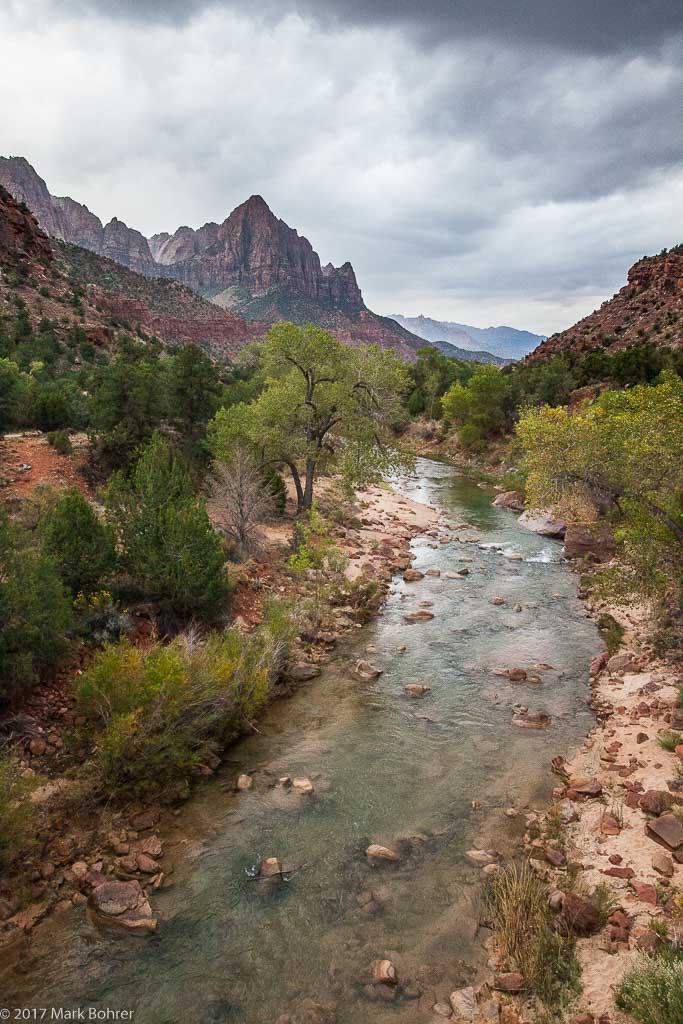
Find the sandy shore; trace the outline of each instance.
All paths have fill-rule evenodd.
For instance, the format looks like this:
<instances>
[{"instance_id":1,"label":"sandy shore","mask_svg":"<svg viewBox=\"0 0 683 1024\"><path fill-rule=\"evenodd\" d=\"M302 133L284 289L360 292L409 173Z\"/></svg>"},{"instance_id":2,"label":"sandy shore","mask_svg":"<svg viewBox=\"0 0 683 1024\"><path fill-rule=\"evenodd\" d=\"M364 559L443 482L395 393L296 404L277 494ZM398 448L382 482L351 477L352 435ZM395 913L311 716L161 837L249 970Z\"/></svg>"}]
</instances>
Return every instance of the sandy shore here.
<instances>
[{"instance_id":1,"label":"sandy shore","mask_svg":"<svg viewBox=\"0 0 683 1024\"><path fill-rule=\"evenodd\" d=\"M681 758L661 748L657 735L669 730L683 680L679 672L656 659L647 649L646 621L636 613L608 609L626 630L618 653L610 658L604 653L590 666L593 703L598 721L581 748L561 768L565 782L555 790L556 804L541 824L541 835L558 815L564 823L563 836L568 864L579 865L578 891L587 894L605 885L611 897L611 910L623 912L596 933L578 940L577 953L582 969L582 993L573 1020L632 1024L632 1018L614 1007L615 989L643 951L651 950L660 940L651 923L665 924L669 937L683 938L683 920L672 915L673 901L683 884L683 864L676 861L676 851L683 861L683 845L677 851L653 839L649 829L675 799L670 787L677 779ZM547 866L542 869L559 890L566 886L566 869L555 871Z\"/></svg>"}]
</instances>

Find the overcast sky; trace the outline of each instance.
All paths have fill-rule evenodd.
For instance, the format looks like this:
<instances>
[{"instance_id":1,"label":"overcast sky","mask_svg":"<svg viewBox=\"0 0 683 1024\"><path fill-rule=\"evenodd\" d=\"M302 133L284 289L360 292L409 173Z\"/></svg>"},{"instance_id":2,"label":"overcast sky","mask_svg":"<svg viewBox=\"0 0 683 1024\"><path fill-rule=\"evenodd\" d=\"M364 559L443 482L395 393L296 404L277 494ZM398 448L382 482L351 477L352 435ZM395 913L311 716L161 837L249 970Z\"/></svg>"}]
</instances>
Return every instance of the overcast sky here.
<instances>
[{"instance_id":1,"label":"overcast sky","mask_svg":"<svg viewBox=\"0 0 683 1024\"><path fill-rule=\"evenodd\" d=\"M683 4L676 0L294 0L0 0L1 153L27 156L55 194L78 198L105 220L115 215L147 234L222 219L252 193L261 193L276 214L308 237L324 263L352 261L368 306L379 312L417 313L484 326L501 322L545 333L568 326L622 286L628 266L639 256L683 241Z\"/></svg>"}]
</instances>

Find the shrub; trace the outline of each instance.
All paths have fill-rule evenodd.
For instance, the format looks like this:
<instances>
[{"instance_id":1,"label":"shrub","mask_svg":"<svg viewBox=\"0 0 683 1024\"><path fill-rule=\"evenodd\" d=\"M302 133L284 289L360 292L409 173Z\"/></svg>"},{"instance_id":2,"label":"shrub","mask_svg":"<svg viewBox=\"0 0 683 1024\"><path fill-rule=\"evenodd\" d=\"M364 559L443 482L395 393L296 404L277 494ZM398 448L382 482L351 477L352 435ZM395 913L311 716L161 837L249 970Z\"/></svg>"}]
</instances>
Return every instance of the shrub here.
<instances>
[{"instance_id":1,"label":"shrub","mask_svg":"<svg viewBox=\"0 0 683 1024\"><path fill-rule=\"evenodd\" d=\"M661 748L669 752L674 752L678 746L683 743L683 738L681 734L673 730L664 730L658 736L658 742Z\"/></svg>"},{"instance_id":2,"label":"shrub","mask_svg":"<svg viewBox=\"0 0 683 1024\"><path fill-rule=\"evenodd\" d=\"M80 680L78 699L81 709L99 732L94 764L102 788L109 794L149 793L175 781L188 778L209 758L238 735L266 702L272 680L281 663L286 644L281 623L273 612L271 621L250 637L243 637L236 628L200 640L193 634L178 635L167 647L157 643L146 649L136 648L126 641L105 648Z\"/></svg>"},{"instance_id":3,"label":"shrub","mask_svg":"<svg viewBox=\"0 0 683 1024\"><path fill-rule=\"evenodd\" d=\"M626 976L617 991L616 1000L617 1006L629 1013L644 1024L679 1024L683 1019L683 951L666 950L656 955L643 958Z\"/></svg>"},{"instance_id":4,"label":"shrub","mask_svg":"<svg viewBox=\"0 0 683 1024\"><path fill-rule=\"evenodd\" d=\"M26 797L35 784L35 780L26 779L22 775L18 760L10 753L0 753L0 866L4 867L11 863L17 855L31 845L32 838L35 834L34 821L35 817L35 806Z\"/></svg>"},{"instance_id":5,"label":"shrub","mask_svg":"<svg viewBox=\"0 0 683 1024\"><path fill-rule=\"evenodd\" d=\"M562 934L553 928L553 919L548 906L548 888L526 864L512 864L503 868L490 880L485 891L485 906L492 921L498 944L504 957L519 967L528 987L548 1009L559 1012L577 986L579 971L575 955L573 938Z\"/></svg>"},{"instance_id":6,"label":"shrub","mask_svg":"<svg viewBox=\"0 0 683 1024\"><path fill-rule=\"evenodd\" d=\"M95 590L105 575L112 570L115 558L113 531L107 524L101 522L91 505L75 487L60 496L53 507L45 510L41 524L41 531L46 552L51 555L61 580L74 596L81 592L87 594Z\"/></svg>"},{"instance_id":7,"label":"shrub","mask_svg":"<svg viewBox=\"0 0 683 1024\"><path fill-rule=\"evenodd\" d=\"M59 454L66 455L72 451L72 445L68 434L65 430L50 431L47 435L48 442Z\"/></svg>"},{"instance_id":8,"label":"shrub","mask_svg":"<svg viewBox=\"0 0 683 1024\"><path fill-rule=\"evenodd\" d=\"M31 684L56 664L65 647L65 634L71 623L71 603L53 561L35 542L29 533L0 513L0 701L10 696L20 688Z\"/></svg>"}]
</instances>

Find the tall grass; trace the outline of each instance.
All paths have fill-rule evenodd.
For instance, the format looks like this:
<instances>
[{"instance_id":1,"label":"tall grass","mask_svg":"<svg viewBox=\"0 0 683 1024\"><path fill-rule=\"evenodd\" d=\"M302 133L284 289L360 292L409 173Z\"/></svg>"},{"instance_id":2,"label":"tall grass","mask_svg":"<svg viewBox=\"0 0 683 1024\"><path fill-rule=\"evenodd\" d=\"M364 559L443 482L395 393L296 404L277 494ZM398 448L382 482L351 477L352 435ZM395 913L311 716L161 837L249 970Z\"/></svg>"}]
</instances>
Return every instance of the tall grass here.
<instances>
[{"instance_id":1,"label":"tall grass","mask_svg":"<svg viewBox=\"0 0 683 1024\"><path fill-rule=\"evenodd\" d=\"M538 997L547 1015L559 1014L577 991L579 970L575 955L573 938L556 931L553 926L553 917L548 905L548 888L533 872L527 863L513 863L500 870L488 883L484 896L485 906L492 923L500 951L507 961L518 968L524 977L528 989Z\"/></svg>"}]
</instances>

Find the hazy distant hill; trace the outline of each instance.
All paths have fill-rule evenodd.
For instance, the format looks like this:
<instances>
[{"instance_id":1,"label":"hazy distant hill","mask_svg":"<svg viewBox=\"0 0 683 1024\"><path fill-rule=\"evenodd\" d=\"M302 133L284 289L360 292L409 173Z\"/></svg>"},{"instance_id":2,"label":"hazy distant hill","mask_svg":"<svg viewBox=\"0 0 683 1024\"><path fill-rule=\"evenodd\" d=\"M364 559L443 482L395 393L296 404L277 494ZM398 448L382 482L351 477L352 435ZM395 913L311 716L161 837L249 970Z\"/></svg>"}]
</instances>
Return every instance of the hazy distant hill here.
<instances>
[{"instance_id":1,"label":"hazy distant hill","mask_svg":"<svg viewBox=\"0 0 683 1024\"><path fill-rule=\"evenodd\" d=\"M460 348L475 351L484 348L487 352L506 360L520 359L537 347L546 337L506 326L479 328L464 324L438 321L425 316L405 317L399 314L391 314L392 318L409 331L431 342L446 341Z\"/></svg>"},{"instance_id":2,"label":"hazy distant hill","mask_svg":"<svg viewBox=\"0 0 683 1024\"><path fill-rule=\"evenodd\" d=\"M491 352L461 348L447 341L437 341L430 343L447 356L458 359L478 363L502 366L511 361L492 354Z\"/></svg>"}]
</instances>

